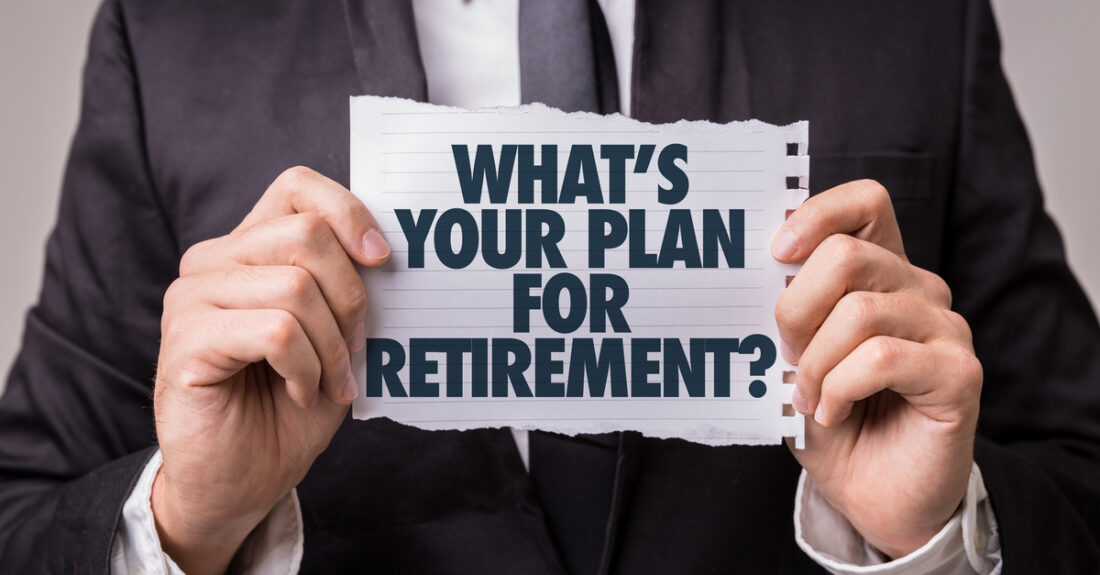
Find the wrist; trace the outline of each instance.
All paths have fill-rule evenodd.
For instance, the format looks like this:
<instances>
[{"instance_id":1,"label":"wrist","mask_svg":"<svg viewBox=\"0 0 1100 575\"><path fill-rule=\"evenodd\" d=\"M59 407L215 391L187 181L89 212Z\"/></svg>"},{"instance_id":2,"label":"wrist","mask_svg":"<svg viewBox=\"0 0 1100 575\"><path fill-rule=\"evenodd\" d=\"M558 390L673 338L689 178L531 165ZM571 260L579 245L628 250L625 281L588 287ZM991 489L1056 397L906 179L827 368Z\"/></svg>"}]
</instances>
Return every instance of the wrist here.
<instances>
[{"instance_id":1,"label":"wrist","mask_svg":"<svg viewBox=\"0 0 1100 575\"><path fill-rule=\"evenodd\" d=\"M916 514L910 515L904 520L884 517L873 509L854 509L850 507L834 505L866 542L892 560L897 560L907 556L923 547L945 528L960 505L957 504L948 511L916 518Z\"/></svg>"},{"instance_id":2,"label":"wrist","mask_svg":"<svg viewBox=\"0 0 1100 575\"><path fill-rule=\"evenodd\" d=\"M155 524L162 549L182 570L190 575L217 574L224 573L246 538L263 518L265 514L248 514L238 515L232 520L217 518L216 514L204 513L200 506L181 496L161 468L153 482L151 501Z\"/></svg>"},{"instance_id":3,"label":"wrist","mask_svg":"<svg viewBox=\"0 0 1100 575\"><path fill-rule=\"evenodd\" d=\"M950 518L937 526L926 531L906 533L900 536L889 538L880 538L872 534L862 534L867 543L885 555L892 561L900 559L913 553L925 546L938 533L946 526Z\"/></svg>"}]
</instances>

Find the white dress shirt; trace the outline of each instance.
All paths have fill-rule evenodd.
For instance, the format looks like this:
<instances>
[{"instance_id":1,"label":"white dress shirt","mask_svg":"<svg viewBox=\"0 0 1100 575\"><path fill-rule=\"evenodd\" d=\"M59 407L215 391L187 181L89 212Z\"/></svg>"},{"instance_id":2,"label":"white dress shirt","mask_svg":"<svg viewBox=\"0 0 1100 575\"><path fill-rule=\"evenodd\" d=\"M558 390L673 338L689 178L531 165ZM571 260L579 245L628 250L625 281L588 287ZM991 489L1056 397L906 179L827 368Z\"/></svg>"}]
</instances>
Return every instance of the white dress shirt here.
<instances>
[{"instance_id":1,"label":"white dress shirt","mask_svg":"<svg viewBox=\"0 0 1100 575\"><path fill-rule=\"evenodd\" d=\"M1002 563L997 526L979 469L975 463L963 503L944 528L919 550L893 562L867 543L851 524L825 501L806 472L802 471L796 495L794 519L796 543L815 561L834 574L902 574L949 575L977 573L991 575L1001 573ZM519 0L413 0L419 46L427 78L429 99L432 103L469 108L517 105L521 104L518 35ZM125 506L112 548L111 568L114 575L161 574L182 574L181 570L161 549L150 504L151 486L162 461L159 451L148 463ZM290 574L298 572L304 541L302 522L296 491L290 492L246 540L233 563L234 571L259 574ZM611 39L620 90L620 109L630 115L635 0L599 0ZM512 430L525 467L529 458L527 432Z\"/></svg>"}]
</instances>

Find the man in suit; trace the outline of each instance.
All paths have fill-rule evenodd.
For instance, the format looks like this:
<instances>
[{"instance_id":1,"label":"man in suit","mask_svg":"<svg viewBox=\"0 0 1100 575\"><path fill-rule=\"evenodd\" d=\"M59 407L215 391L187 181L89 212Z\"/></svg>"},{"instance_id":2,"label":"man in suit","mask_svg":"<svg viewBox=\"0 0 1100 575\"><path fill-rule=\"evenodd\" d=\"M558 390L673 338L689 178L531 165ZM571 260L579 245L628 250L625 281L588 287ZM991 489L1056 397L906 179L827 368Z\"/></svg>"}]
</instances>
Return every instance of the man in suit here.
<instances>
[{"instance_id":1,"label":"man in suit","mask_svg":"<svg viewBox=\"0 0 1100 575\"><path fill-rule=\"evenodd\" d=\"M119 542L145 541L192 573L262 565L278 529L290 526L291 562L309 573L355 568L389 572L810 572L887 561L912 572L925 572L946 538L958 538L953 565L985 570L982 554L1009 573L1095 571L1100 520L1100 327L1065 263L1058 234L1044 212L1027 141L1001 70L995 29L987 2L640 2L633 6L631 59L609 54L617 36L593 18L595 106L656 123L682 119L812 121L811 199L790 218L771 245L775 258L805 263L776 311L788 357L799 362L797 408L807 414L808 449L713 447L620 434L609 445L565 450L564 461L600 460L572 478L547 476L533 450L529 477L508 431L423 432L386 421L350 421L347 356L361 341L362 288L352 264L377 265L389 252L370 215L347 191L347 97L358 92L427 100L431 86L419 15L399 1L174 3L109 0L94 23L81 119L66 175L58 224L51 237L41 300L28 316L23 344L0 408L0 570L18 572L106 571L114 554L132 556ZM855 532L860 550L837 549L800 531L830 527ZM600 485L607 474L604 505L580 505L568 482ZM594 515L600 539L576 542L569 536ZM136 521L144 504L156 518L151 532Z\"/></svg>"}]
</instances>

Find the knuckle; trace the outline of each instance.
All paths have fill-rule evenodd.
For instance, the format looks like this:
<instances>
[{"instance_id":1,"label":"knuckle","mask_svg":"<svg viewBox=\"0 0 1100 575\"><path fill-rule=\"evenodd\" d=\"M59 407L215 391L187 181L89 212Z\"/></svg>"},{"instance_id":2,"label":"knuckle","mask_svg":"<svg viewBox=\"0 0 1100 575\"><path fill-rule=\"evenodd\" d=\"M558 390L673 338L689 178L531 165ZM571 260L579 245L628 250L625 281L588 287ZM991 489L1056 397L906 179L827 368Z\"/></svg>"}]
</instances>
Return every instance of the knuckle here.
<instances>
[{"instance_id":1,"label":"knuckle","mask_svg":"<svg viewBox=\"0 0 1100 575\"><path fill-rule=\"evenodd\" d=\"M288 227L292 242L295 246L295 251L303 251L308 254L314 254L323 243L328 232L328 225L319 215L307 212L295 215L292 219L293 224Z\"/></svg>"},{"instance_id":2,"label":"knuckle","mask_svg":"<svg viewBox=\"0 0 1100 575\"><path fill-rule=\"evenodd\" d=\"M300 302L312 295L315 283L311 274L302 268L294 266L287 266L284 271L279 272L282 276L279 280L285 297L291 302Z\"/></svg>"},{"instance_id":3,"label":"knuckle","mask_svg":"<svg viewBox=\"0 0 1100 575\"><path fill-rule=\"evenodd\" d=\"M953 293L949 286L942 280L937 280L938 291L937 295L945 308L951 308L954 302L953 297Z\"/></svg>"},{"instance_id":4,"label":"knuckle","mask_svg":"<svg viewBox=\"0 0 1100 575\"><path fill-rule=\"evenodd\" d=\"M163 308L162 316L167 316L186 299L186 294L190 291L187 286L187 280L182 277L172 282L165 291L162 304Z\"/></svg>"},{"instance_id":5,"label":"knuckle","mask_svg":"<svg viewBox=\"0 0 1100 575\"><path fill-rule=\"evenodd\" d=\"M870 327L874 325L879 313L879 302L877 297L869 292L850 292L842 297L838 304L842 317L853 325Z\"/></svg>"},{"instance_id":6,"label":"knuckle","mask_svg":"<svg viewBox=\"0 0 1100 575\"><path fill-rule=\"evenodd\" d=\"M972 333L968 322L962 315L952 310L944 309L943 313L949 325L955 330L956 334L968 344L972 342Z\"/></svg>"},{"instance_id":7,"label":"knuckle","mask_svg":"<svg viewBox=\"0 0 1100 575\"><path fill-rule=\"evenodd\" d=\"M187 313L168 312L162 315L161 324L161 348L162 352L166 353L172 350L177 350L186 342L188 337L195 333L196 323L191 314Z\"/></svg>"},{"instance_id":8,"label":"knuckle","mask_svg":"<svg viewBox=\"0 0 1100 575\"><path fill-rule=\"evenodd\" d=\"M341 371L348 360L347 344L342 337L332 337L327 343L323 352L323 356L326 364L332 367L330 375L333 377L343 377Z\"/></svg>"},{"instance_id":9,"label":"knuckle","mask_svg":"<svg viewBox=\"0 0 1100 575\"><path fill-rule=\"evenodd\" d=\"M947 392L951 402L962 405L977 404L980 400L984 377L984 371L980 361L970 350L961 346L952 346L946 353L945 364L951 375L945 380L948 384Z\"/></svg>"},{"instance_id":10,"label":"knuckle","mask_svg":"<svg viewBox=\"0 0 1100 575\"><path fill-rule=\"evenodd\" d=\"M958 371L961 375L963 380L968 387L977 386L980 388L984 378L984 370L981 363L975 355L967 349L961 348L956 350L956 356L954 362L958 367Z\"/></svg>"},{"instance_id":11,"label":"knuckle","mask_svg":"<svg viewBox=\"0 0 1100 575\"><path fill-rule=\"evenodd\" d=\"M876 337L869 341L869 364L872 369L886 371L895 365L900 357L901 351L896 343L888 338L882 337Z\"/></svg>"},{"instance_id":12,"label":"knuckle","mask_svg":"<svg viewBox=\"0 0 1100 575\"><path fill-rule=\"evenodd\" d=\"M939 302L943 303L946 307L950 307L953 299L952 292L947 282L937 275L930 272L925 272L925 284L926 288L934 299Z\"/></svg>"},{"instance_id":13,"label":"knuckle","mask_svg":"<svg viewBox=\"0 0 1100 575\"><path fill-rule=\"evenodd\" d=\"M185 251L181 257L179 267L179 273L181 276L188 275L194 272L205 259L207 259L210 246L213 240L206 240L193 245Z\"/></svg>"},{"instance_id":14,"label":"knuckle","mask_svg":"<svg viewBox=\"0 0 1100 575\"><path fill-rule=\"evenodd\" d=\"M366 288L361 281L356 281L348 294L348 301L347 305L350 313L356 317L360 316L366 309L368 296Z\"/></svg>"},{"instance_id":15,"label":"knuckle","mask_svg":"<svg viewBox=\"0 0 1100 575\"><path fill-rule=\"evenodd\" d=\"M276 181L287 186L292 188L297 186L315 176L316 172L310 168L301 165L298 165L285 169L276 179Z\"/></svg>"},{"instance_id":16,"label":"knuckle","mask_svg":"<svg viewBox=\"0 0 1100 575\"><path fill-rule=\"evenodd\" d=\"M297 322L293 315L286 311L282 310L274 310L269 314L268 323L264 331L264 336L268 344L274 349L285 349L293 343L298 329Z\"/></svg>"},{"instance_id":17,"label":"knuckle","mask_svg":"<svg viewBox=\"0 0 1100 575\"><path fill-rule=\"evenodd\" d=\"M850 267L859 256L861 247L857 239L845 234L834 234L827 237L821 244L820 249L822 249L830 262L839 267L844 268Z\"/></svg>"},{"instance_id":18,"label":"knuckle","mask_svg":"<svg viewBox=\"0 0 1100 575\"><path fill-rule=\"evenodd\" d=\"M857 182L857 188L862 196L862 203L874 212L879 212L892 207L891 200L888 191L882 184L875 180L871 179L865 179Z\"/></svg>"},{"instance_id":19,"label":"knuckle","mask_svg":"<svg viewBox=\"0 0 1100 575\"><path fill-rule=\"evenodd\" d=\"M296 223L295 231L299 240L312 241L321 235L326 230L327 225L323 219L317 214L310 212L306 212L297 215L294 219Z\"/></svg>"},{"instance_id":20,"label":"knuckle","mask_svg":"<svg viewBox=\"0 0 1100 575\"><path fill-rule=\"evenodd\" d=\"M792 217L796 217L804 225L810 228L818 227L824 218L823 209L821 203L824 200L818 200L816 196L810 198L796 209Z\"/></svg>"},{"instance_id":21,"label":"knuckle","mask_svg":"<svg viewBox=\"0 0 1100 575\"><path fill-rule=\"evenodd\" d=\"M360 200L349 193L346 196L346 200L337 209L337 215L340 220L351 223L356 222L365 222L369 220L370 216L369 212L365 206Z\"/></svg>"}]
</instances>

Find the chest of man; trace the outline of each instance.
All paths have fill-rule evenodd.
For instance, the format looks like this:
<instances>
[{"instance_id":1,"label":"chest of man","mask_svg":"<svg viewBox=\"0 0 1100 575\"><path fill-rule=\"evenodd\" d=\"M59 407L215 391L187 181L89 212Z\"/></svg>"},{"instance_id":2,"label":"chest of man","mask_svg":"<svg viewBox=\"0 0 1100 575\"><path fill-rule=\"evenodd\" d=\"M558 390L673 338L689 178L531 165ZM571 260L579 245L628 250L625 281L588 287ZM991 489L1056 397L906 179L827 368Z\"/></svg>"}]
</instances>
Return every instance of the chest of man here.
<instances>
[{"instance_id":1,"label":"chest of man","mask_svg":"<svg viewBox=\"0 0 1100 575\"><path fill-rule=\"evenodd\" d=\"M810 120L811 192L855 178L877 178L890 190L911 261L934 271L940 264L945 206L950 195L962 88L962 8L947 0L937 7L858 2L842 8L799 2L641 2L637 4L631 115L645 121L760 119L774 123ZM344 2L239 2L186 11L147 3L131 2L133 49L150 172L180 249L233 230L279 172L293 165L307 165L347 185L349 160L348 96L367 93L426 100L426 84L408 3L348 0ZM510 434L505 430L427 433L388 421L347 421L299 488L306 539L304 573L365 566L379 572L554 573L560 570L539 506ZM681 572L820 572L794 544L792 515L799 468L785 448L711 448L684 442L650 440L628 434L620 448L605 563L614 573Z\"/></svg>"}]
</instances>

